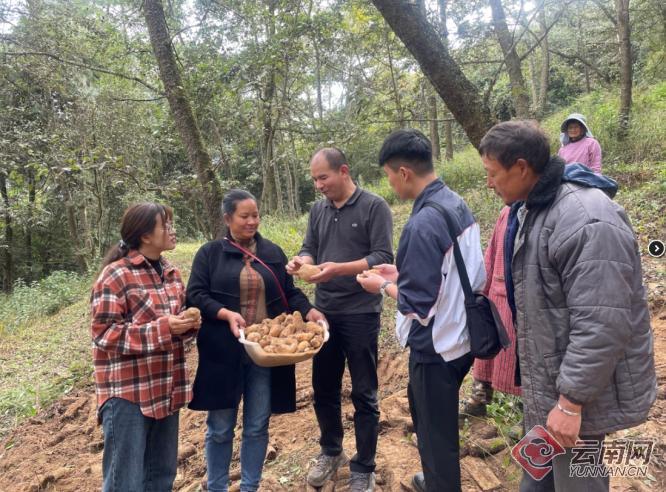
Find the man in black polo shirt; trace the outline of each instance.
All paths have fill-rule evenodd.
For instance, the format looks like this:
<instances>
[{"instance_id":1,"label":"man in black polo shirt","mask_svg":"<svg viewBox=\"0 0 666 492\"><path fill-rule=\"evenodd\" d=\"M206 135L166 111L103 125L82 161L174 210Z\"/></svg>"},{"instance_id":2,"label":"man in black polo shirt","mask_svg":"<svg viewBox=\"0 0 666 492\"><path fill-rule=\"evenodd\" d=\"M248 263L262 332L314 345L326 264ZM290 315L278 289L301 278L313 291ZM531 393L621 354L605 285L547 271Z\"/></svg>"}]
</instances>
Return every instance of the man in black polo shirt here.
<instances>
[{"instance_id":1,"label":"man in black polo shirt","mask_svg":"<svg viewBox=\"0 0 666 492\"><path fill-rule=\"evenodd\" d=\"M330 338L313 360L314 407L320 428L321 453L308 475L308 484L320 488L347 459L343 451L343 432L341 410L341 385L346 361L349 367L352 383L351 398L355 408L354 421L357 453L351 459L350 492L374 491L374 474L379 414L377 398L377 341L380 328L381 296L365 292L355 280L356 275L376 265L393 262L392 235L392 215L387 203L380 197L359 188L351 179L349 165L341 150L334 148L324 148L315 153L310 163L311 174L316 187L326 198L314 204L311 210L305 239L299 255L293 258L287 267L288 273L294 273L304 264L316 264L321 271L309 280L317 284L315 304L325 314L330 326Z\"/></svg>"}]
</instances>

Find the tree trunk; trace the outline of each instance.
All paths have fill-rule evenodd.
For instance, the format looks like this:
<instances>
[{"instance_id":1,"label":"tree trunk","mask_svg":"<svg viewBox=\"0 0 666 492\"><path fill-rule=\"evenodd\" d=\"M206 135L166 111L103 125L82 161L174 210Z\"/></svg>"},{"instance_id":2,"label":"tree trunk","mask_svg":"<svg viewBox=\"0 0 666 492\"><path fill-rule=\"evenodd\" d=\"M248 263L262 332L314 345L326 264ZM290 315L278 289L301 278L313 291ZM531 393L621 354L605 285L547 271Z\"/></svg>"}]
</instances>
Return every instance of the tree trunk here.
<instances>
[{"instance_id":1,"label":"tree trunk","mask_svg":"<svg viewBox=\"0 0 666 492\"><path fill-rule=\"evenodd\" d=\"M384 35L388 58L389 69L390 73L395 104L395 109L398 117L397 118L401 127L406 127L406 122L404 116L404 111L402 105L400 93L397 83L396 76L394 68L392 52L391 50L389 32L388 27L385 26Z\"/></svg>"},{"instance_id":2,"label":"tree trunk","mask_svg":"<svg viewBox=\"0 0 666 492\"><path fill-rule=\"evenodd\" d=\"M221 211L222 191L218 178L213 171L211 159L205 147L189 100L185 92L172 47L166 23L163 6L161 0L144 0L144 14L154 54L158 64L160 75L174 120L180 136L186 148L190 163L194 168L203 191L202 196L207 217L207 233L210 238L216 238L222 229L222 215Z\"/></svg>"},{"instance_id":3,"label":"tree trunk","mask_svg":"<svg viewBox=\"0 0 666 492\"><path fill-rule=\"evenodd\" d=\"M291 174L293 178L294 201L294 205L295 215L297 216L301 214L300 198L299 169L298 153L296 148L296 144L294 138L290 133L289 138L291 146L293 159L293 166L291 170Z\"/></svg>"},{"instance_id":4,"label":"tree trunk","mask_svg":"<svg viewBox=\"0 0 666 492\"><path fill-rule=\"evenodd\" d=\"M321 61L318 43L317 40L313 40L315 52L315 60L316 64L315 69L316 86L317 94L317 107L319 124L320 128L323 128L323 104L322 100L321 79Z\"/></svg>"},{"instance_id":5,"label":"tree trunk","mask_svg":"<svg viewBox=\"0 0 666 492\"><path fill-rule=\"evenodd\" d=\"M445 160L449 161L453 159L453 149L452 120L453 116L448 110L444 112L444 127L445 149ZM445 50L448 52L449 46L447 22L447 0L438 0L439 18L439 29L442 42Z\"/></svg>"},{"instance_id":6,"label":"tree trunk","mask_svg":"<svg viewBox=\"0 0 666 492\"><path fill-rule=\"evenodd\" d=\"M494 122L489 109L483 102L477 89L467 78L445 48L438 33L422 14L417 6L404 0L372 0L386 21L416 59L423 72L428 78L453 115L463 128L472 144L478 147L481 139Z\"/></svg>"},{"instance_id":7,"label":"tree trunk","mask_svg":"<svg viewBox=\"0 0 666 492\"><path fill-rule=\"evenodd\" d=\"M276 128L273 116L276 88L276 66L270 66L266 84L261 95L262 137L262 163L263 175L262 206L266 214L274 212L283 213L283 201L280 177L275 161L274 148L274 141ZM276 1L267 0L269 18L266 25L266 42L271 43L275 36L276 31L275 22L275 15Z\"/></svg>"},{"instance_id":8,"label":"tree trunk","mask_svg":"<svg viewBox=\"0 0 666 492\"><path fill-rule=\"evenodd\" d=\"M35 276L33 270L33 258L32 235L34 211L36 195L34 171L31 167L26 168L28 192L28 202L27 213L25 221L25 264L29 274L29 280L35 280Z\"/></svg>"},{"instance_id":9,"label":"tree trunk","mask_svg":"<svg viewBox=\"0 0 666 492\"><path fill-rule=\"evenodd\" d=\"M510 82L512 96L517 118L529 118L530 116L528 95L521 68L521 62L513 44L513 38L508 29L504 11L501 0L490 0L494 27L495 32L502 50Z\"/></svg>"},{"instance_id":10,"label":"tree trunk","mask_svg":"<svg viewBox=\"0 0 666 492\"><path fill-rule=\"evenodd\" d=\"M442 40L445 48L448 52L448 34L449 34L447 26L447 0L438 0L439 12L439 21L440 35Z\"/></svg>"},{"instance_id":11,"label":"tree trunk","mask_svg":"<svg viewBox=\"0 0 666 492\"><path fill-rule=\"evenodd\" d=\"M547 111L548 99L550 64L550 56L548 39L548 35L544 3L541 3L539 10L539 21L541 26L543 38L541 42L542 60L540 76L539 99L537 109L537 118L539 119L543 118Z\"/></svg>"},{"instance_id":12,"label":"tree trunk","mask_svg":"<svg viewBox=\"0 0 666 492\"><path fill-rule=\"evenodd\" d=\"M539 98L538 89L539 81L537 75L537 70L535 62L534 57L530 56L528 58L529 75L531 102L531 108L537 113L536 109L539 105Z\"/></svg>"},{"instance_id":13,"label":"tree trunk","mask_svg":"<svg viewBox=\"0 0 666 492\"><path fill-rule=\"evenodd\" d=\"M76 208L72 198L70 189L66 181L66 176L61 181L62 190L64 193L68 227L71 245L74 249L74 254L81 274L87 272L88 268L87 262L85 256L85 247L82 243L76 215Z\"/></svg>"},{"instance_id":14,"label":"tree trunk","mask_svg":"<svg viewBox=\"0 0 666 492\"><path fill-rule=\"evenodd\" d=\"M444 123L445 137L445 143L446 147L445 154L445 160L452 160L454 155L453 148L453 141L452 124L451 120L447 119Z\"/></svg>"},{"instance_id":15,"label":"tree trunk","mask_svg":"<svg viewBox=\"0 0 666 492\"><path fill-rule=\"evenodd\" d=\"M440 141L438 123L437 97L434 93L428 96L428 103L430 127L430 136L432 147L433 157L436 161L440 159ZM428 87L429 92L434 90L430 87Z\"/></svg>"},{"instance_id":16,"label":"tree trunk","mask_svg":"<svg viewBox=\"0 0 666 492\"><path fill-rule=\"evenodd\" d=\"M218 147L218 151L220 155L219 160L219 168L224 172L228 179L233 180L235 179L235 172L234 165L232 160L227 158L225 149L224 148L224 141L222 135L218 126L214 118L210 119L211 127L212 128L216 138Z\"/></svg>"},{"instance_id":17,"label":"tree trunk","mask_svg":"<svg viewBox=\"0 0 666 492\"><path fill-rule=\"evenodd\" d=\"M630 35L630 31L629 0L616 0L617 20L617 26L619 42L620 68L620 98L619 121L619 130L618 137L623 140L626 137L629 126L630 113L632 104L632 61Z\"/></svg>"},{"instance_id":18,"label":"tree trunk","mask_svg":"<svg viewBox=\"0 0 666 492\"><path fill-rule=\"evenodd\" d=\"M271 159L271 166L273 170L273 175L275 182L275 187L276 209L279 215L280 214L284 213L284 198L282 188L282 179L279 167L277 162L274 156L274 149L273 152L273 156ZM270 146L274 146L273 141Z\"/></svg>"},{"instance_id":19,"label":"tree trunk","mask_svg":"<svg viewBox=\"0 0 666 492\"><path fill-rule=\"evenodd\" d=\"M6 292L11 292L13 285L13 275L14 271L12 250L13 242L13 231L11 211L6 181L6 177L4 173L0 171L0 195L3 200L3 207L4 211L3 215L4 225L4 244L2 248L4 259L3 266L4 270L2 290Z\"/></svg>"}]
</instances>

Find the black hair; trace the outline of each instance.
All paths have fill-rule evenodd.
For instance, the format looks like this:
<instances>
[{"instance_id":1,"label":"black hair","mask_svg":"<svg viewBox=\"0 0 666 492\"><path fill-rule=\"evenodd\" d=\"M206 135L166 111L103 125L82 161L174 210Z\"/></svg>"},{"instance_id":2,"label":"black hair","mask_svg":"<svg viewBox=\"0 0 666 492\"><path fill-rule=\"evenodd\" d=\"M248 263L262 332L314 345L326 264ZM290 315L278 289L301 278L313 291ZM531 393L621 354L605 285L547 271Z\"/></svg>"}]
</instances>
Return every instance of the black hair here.
<instances>
[{"instance_id":1,"label":"black hair","mask_svg":"<svg viewBox=\"0 0 666 492\"><path fill-rule=\"evenodd\" d=\"M400 165L404 165L412 169L417 175L421 176L433 172L434 168L432 157L432 148L430 140L421 132L415 129L400 129L390 134L385 140L380 150L378 161L380 167L387 165L396 172ZM394 162L397 158L401 162Z\"/></svg>"},{"instance_id":2,"label":"black hair","mask_svg":"<svg viewBox=\"0 0 666 492\"><path fill-rule=\"evenodd\" d=\"M253 194L246 190L240 189L230 189L224 196L222 202L222 211L224 215L230 216L234 214L237 208L238 203L251 198L256 204L257 200ZM230 233L228 227L225 227L224 233L226 237L230 237Z\"/></svg>"},{"instance_id":3,"label":"black hair","mask_svg":"<svg viewBox=\"0 0 666 492\"><path fill-rule=\"evenodd\" d=\"M548 137L535 121L529 120L514 120L496 124L488 131L482 139L479 146L479 155L496 159L506 169L511 168L519 158L525 159L536 174L542 174L550 158L550 145Z\"/></svg>"},{"instance_id":4,"label":"black hair","mask_svg":"<svg viewBox=\"0 0 666 492\"><path fill-rule=\"evenodd\" d=\"M146 202L133 205L126 209L123 215L121 222L120 231L121 241L109 248L102 262L102 268L111 263L127 255L130 250L138 250L141 245L141 239L143 235L152 233L157 223L156 218L158 214L162 219L162 224L164 225L173 218L173 212L170 207L160 204L152 202Z\"/></svg>"},{"instance_id":5,"label":"black hair","mask_svg":"<svg viewBox=\"0 0 666 492\"><path fill-rule=\"evenodd\" d=\"M335 171L339 171L342 165L349 165L348 161L343 151L336 147L325 147L318 150L313 156L322 153L326 159L329 165L330 169Z\"/></svg>"}]
</instances>

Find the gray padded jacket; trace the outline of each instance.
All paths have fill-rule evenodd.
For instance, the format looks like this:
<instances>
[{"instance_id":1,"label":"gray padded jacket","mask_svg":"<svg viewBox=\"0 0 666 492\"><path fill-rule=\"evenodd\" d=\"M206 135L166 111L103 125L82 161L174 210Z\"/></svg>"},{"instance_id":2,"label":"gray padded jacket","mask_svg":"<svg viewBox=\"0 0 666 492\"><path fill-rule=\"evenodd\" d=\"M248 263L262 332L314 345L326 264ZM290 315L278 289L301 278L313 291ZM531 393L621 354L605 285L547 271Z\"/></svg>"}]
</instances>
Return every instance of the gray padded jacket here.
<instances>
[{"instance_id":1,"label":"gray padded jacket","mask_svg":"<svg viewBox=\"0 0 666 492\"><path fill-rule=\"evenodd\" d=\"M560 394L584 406L580 435L586 436L602 434L634 426L644 422L656 397L656 380L653 351L653 340L637 242L624 209L599 189L562 181L562 165L558 163L543 175L527 201L527 214L515 245L512 266L522 390L525 401L525 425L527 430L538 424L544 425Z\"/></svg>"}]
</instances>

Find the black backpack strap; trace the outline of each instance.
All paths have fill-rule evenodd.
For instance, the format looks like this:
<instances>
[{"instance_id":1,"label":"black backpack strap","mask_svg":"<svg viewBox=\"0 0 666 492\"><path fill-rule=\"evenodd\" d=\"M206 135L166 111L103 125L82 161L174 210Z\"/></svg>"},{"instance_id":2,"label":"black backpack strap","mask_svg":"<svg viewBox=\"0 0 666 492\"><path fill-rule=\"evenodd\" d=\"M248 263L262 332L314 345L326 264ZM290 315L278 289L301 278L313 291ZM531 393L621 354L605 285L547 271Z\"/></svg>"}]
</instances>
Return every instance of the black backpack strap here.
<instances>
[{"instance_id":1,"label":"black backpack strap","mask_svg":"<svg viewBox=\"0 0 666 492\"><path fill-rule=\"evenodd\" d=\"M462 288L465 296L466 303L475 302L475 298L469 279L465 263L463 259L457 238L456 232L453 226L450 216L443 206L433 201L426 201L423 206L426 207L431 207L439 211L445 220L447 224L448 231L453 243L454 251L454 257L458 271Z\"/></svg>"}]
</instances>

